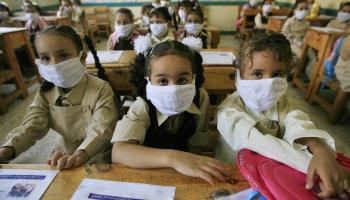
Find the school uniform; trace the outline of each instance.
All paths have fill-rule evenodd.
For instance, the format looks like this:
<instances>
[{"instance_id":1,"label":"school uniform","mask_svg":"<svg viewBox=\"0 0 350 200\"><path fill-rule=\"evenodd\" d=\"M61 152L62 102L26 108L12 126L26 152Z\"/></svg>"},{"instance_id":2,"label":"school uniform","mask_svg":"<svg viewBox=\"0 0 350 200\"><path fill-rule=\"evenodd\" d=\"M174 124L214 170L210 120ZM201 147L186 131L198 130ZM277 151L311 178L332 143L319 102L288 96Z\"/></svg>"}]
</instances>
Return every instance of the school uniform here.
<instances>
[{"instance_id":1,"label":"school uniform","mask_svg":"<svg viewBox=\"0 0 350 200\"><path fill-rule=\"evenodd\" d=\"M204 29L202 29L202 31L195 37L201 39L203 44L203 48L206 49L210 47L211 37L211 33ZM182 41L185 38L189 36L189 35L185 30L184 28L183 28L176 33L176 37L178 41Z\"/></svg>"},{"instance_id":2,"label":"school uniform","mask_svg":"<svg viewBox=\"0 0 350 200\"><path fill-rule=\"evenodd\" d=\"M335 67L335 73L336 77L340 84L341 89L346 92L350 92L350 64L349 66L350 60L347 61L342 58L342 56L339 56L337 63Z\"/></svg>"},{"instance_id":3,"label":"school uniform","mask_svg":"<svg viewBox=\"0 0 350 200\"><path fill-rule=\"evenodd\" d=\"M246 106L239 96L237 91L224 100L218 107L217 112L217 128L221 134L215 151L216 158L224 162L234 162L235 156L234 152L239 150L245 148L255 151L265 156L283 163L305 173L312 157L305 146L295 143L295 140L301 138L314 137L323 139L329 146L335 149L334 140L324 131L317 129L306 113L296 109L293 104L286 96L282 96L277 104L265 112L255 111Z\"/></svg>"},{"instance_id":4,"label":"school uniform","mask_svg":"<svg viewBox=\"0 0 350 200\"><path fill-rule=\"evenodd\" d=\"M350 33L350 21L344 22L341 21L337 19L335 19L331 21L327 24L327 28L328 27L344 30L346 33Z\"/></svg>"},{"instance_id":5,"label":"school uniform","mask_svg":"<svg viewBox=\"0 0 350 200\"><path fill-rule=\"evenodd\" d=\"M134 50L134 41L139 35L139 33L137 31L133 30L129 37L125 38L120 38L116 31L111 34L107 42L107 50Z\"/></svg>"},{"instance_id":6,"label":"school uniform","mask_svg":"<svg viewBox=\"0 0 350 200\"><path fill-rule=\"evenodd\" d=\"M265 30L267 29L267 25L269 17L269 15L261 14L263 13L258 13L255 17L254 19L255 23L255 28L258 30Z\"/></svg>"},{"instance_id":7,"label":"school uniform","mask_svg":"<svg viewBox=\"0 0 350 200\"><path fill-rule=\"evenodd\" d=\"M16 153L16 157L32 146L47 133L50 128L54 130L63 137L64 144L57 144L54 150L59 150L66 154L72 154L76 151L81 150L85 151L89 157L89 163L110 163L110 157L111 147L110 142L117 117L113 91L108 83L96 77L85 74L77 85L68 93L64 93L61 88L54 86L51 90L44 92L39 89L31 105L29 106L28 111L21 125L11 131L7 136L7 141L3 146L13 147Z\"/></svg>"},{"instance_id":8,"label":"school uniform","mask_svg":"<svg viewBox=\"0 0 350 200\"><path fill-rule=\"evenodd\" d=\"M74 11L72 7L64 7L63 10L58 10L57 15L57 17L67 17L71 18L73 15L73 11Z\"/></svg>"},{"instance_id":9,"label":"school uniform","mask_svg":"<svg viewBox=\"0 0 350 200\"><path fill-rule=\"evenodd\" d=\"M132 142L146 146L157 148L171 149L188 150L188 143L195 146L205 145L209 143L208 135L209 113L209 98L207 92L201 88L194 99L194 100L190 107L184 112L180 114L172 116L168 116L161 113L154 107L150 101L145 98L137 97L136 101L131 105L129 111L119 122L118 120L111 143L124 141L127 142Z\"/></svg>"},{"instance_id":10,"label":"school uniform","mask_svg":"<svg viewBox=\"0 0 350 200\"><path fill-rule=\"evenodd\" d=\"M162 40L158 38L158 37L153 34L151 34L151 38L152 46L154 46L159 43L169 40L176 40L176 35L175 35L173 30L172 29L168 29L168 31L166 35Z\"/></svg>"},{"instance_id":11,"label":"school uniform","mask_svg":"<svg viewBox=\"0 0 350 200\"><path fill-rule=\"evenodd\" d=\"M310 26L309 22L305 20L300 20L296 19L293 15L293 17L288 18L284 25L283 26L282 31L286 36L290 42L291 43L291 47L293 52L300 57L301 55L303 45L306 33Z\"/></svg>"}]
</instances>

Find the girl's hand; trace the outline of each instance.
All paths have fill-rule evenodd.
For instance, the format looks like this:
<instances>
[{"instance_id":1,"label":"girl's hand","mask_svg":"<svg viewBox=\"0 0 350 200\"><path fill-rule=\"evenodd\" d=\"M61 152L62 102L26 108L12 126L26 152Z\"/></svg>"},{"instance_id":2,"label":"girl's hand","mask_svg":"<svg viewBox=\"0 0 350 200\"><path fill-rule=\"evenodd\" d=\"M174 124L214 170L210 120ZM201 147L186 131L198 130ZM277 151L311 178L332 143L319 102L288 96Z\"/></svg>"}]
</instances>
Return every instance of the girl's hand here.
<instances>
[{"instance_id":1,"label":"girl's hand","mask_svg":"<svg viewBox=\"0 0 350 200\"><path fill-rule=\"evenodd\" d=\"M211 184L214 184L219 181L224 182L229 173L225 169L224 165L219 161L209 157L201 156L185 152L179 151L175 151L171 156L170 161L172 167L179 172L185 175L195 177L199 177L205 180Z\"/></svg>"},{"instance_id":2,"label":"girl's hand","mask_svg":"<svg viewBox=\"0 0 350 200\"><path fill-rule=\"evenodd\" d=\"M321 191L318 195L320 198L324 198L332 196L337 195L343 199L348 199L350 192L350 177L348 173L337 163L334 155L328 150L325 149L321 150L321 149L316 153L315 153L309 165L307 175L306 185L306 189L312 189L314 185L314 181L315 175L318 175L321 179L319 184Z\"/></svg>"},{"instance_id":3,"label":"girl's hand","mask_svg":"<svg viewBox=\"0 0 350 200\"><path fill-rule=\"evenodd\" d=\"M59 170L64 169L68 169L78 167L84 164L88 161L88 155L83 151L78 151L76 152L72 155L65 155L61 152L58 151L54 152L51 158L48 162L49 165L57 166L57 167Z\"/></svg>"},{"instance_id":4,"label":"girl's hand","mask_svg":"<svg viewBox=\"0 0 350 200\"><path fill-rule=\"evenodd\" d=\"M14 158L15 156L15 152L13 148L11 147L4 147L0 148L0 162L2 162L10 160Z\"/></svg>"}]
</instances>

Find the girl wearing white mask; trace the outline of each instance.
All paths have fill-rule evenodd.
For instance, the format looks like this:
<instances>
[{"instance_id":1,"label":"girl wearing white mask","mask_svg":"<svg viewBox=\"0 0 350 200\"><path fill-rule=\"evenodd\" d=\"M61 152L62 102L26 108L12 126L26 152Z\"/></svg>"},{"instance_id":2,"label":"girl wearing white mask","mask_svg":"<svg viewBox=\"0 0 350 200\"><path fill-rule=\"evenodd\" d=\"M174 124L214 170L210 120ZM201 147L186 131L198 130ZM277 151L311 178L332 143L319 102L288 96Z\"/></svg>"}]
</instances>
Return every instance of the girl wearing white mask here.
<instances>
[{"instance_id":1,"label":"girl wearing white mask","mask_svg":"<svg viewBox=\"0 0 350 200\"><path fill-rule=\"evenodd\" d=\"M134 23L137 28L138 31L143 35L147 34L149 32L150 18L150 13L153 8L154 8L152 4L146 4L142 6L141 11L141 17Z\"/></svg>"},{"instance_id":2,"label":"girl wearing white mask","mask_svg":"<svg viewBox=\"0 0 350 200\"><path fill-rule=\"evenodd\" d=\"M107 42L107 50L133 50L134 48L134 41L139 35L139 33L135 30L134 29L133 22L133 18L134 18L131 10L127 8L121 8L116 11L115 22L115 30L110 36Z\"/></svg>"},{"instance_id":3,"label":"girl wearing white mask","mask_svg":"<svg viewBox=\"0 0 350 200\"><path fill-rule=\"evenodd\" d=\"M69 0L61 0L61 4L57 13L57 17L69 17L67 18L72 19L74 15L74 11L72 2Z\"/></svg>"},{"instance_id":4,"label":"girl wearing white mask","mask_svg":"<svg viewBox=\"0 0 350 200\"><path fill-rule=\"evenodd\" d=\"M296 63L291 50L289 41L280 32L270 34L261 34L246 44L240 54L237 64L236 85L237 91L227 98L217 108L217 127L221 135L215 156L225 162L233 162L235 158L234 152L245 148L285 164L307 174L306 189L311 189L315 186L314 179L317 174L320 179L319 186L320 190L319 197L329 197L333 195L343 195L350 190L349 185L350 177L335 161L335 147L334 140L325 131L318 129L305 113L294 107L292 100L285 95L288 85L286 78L288 72Z\"/></svg>"},{"instance_id":5,"label":"girl wearing white mask","mask_svg":"<svg viewBox=\"0 0 350 200\"><path fill-rule=\"evenodd\" d=\"M268 18L271 14L273 9L279 9L277 5L276 7L274 0L264 0L263 5L260 12L256 15L254 19L255 23L255 27L257 30L258 31L265 32L267 28Z\"/></svg>"},{"instance_id":6,"label":"girl wearing white mask","mask_svg":"<svg viewBox=\"0 0 350 200\"><path fill-rule=\"evenodd\" d=\"M28 20L25 25L26 28L30 34L31 35L45 28L50 25L41 17L40 16L38 11L36 8L31 2L27 1L23 3L23 9Z\"/></svg>"},{"instance_id":7,"label":"girl wearing white mask","mask_svg":"<svg viewBox=\"0 0 350 200\"><path fill-rule=\"evenodd\" d=\"M305 19L306 16L308 12L308 2L305 0L300 0L295 3L295 4L292 10L293 10L293 15L289 17L283 26L282 31L286 36L290 42L293 53L294 53L299 57L301 56L302 50L303 45L305 41L304 40L307 32L310 26L309 22Z\"/></svg>"},{"instance_id":8,"label":"girl wearing white mask","mask_svg":"<svg viewBox=\"0 0 350 200\"><path fill-rule=\"evenodd\" d=\"M201 87L204 81L202 59L199 53L191 50L188 46L176 41L169 40L158 44L153 48L146 51L145 56L140 51L132 70L132 82L135 86L139 96L131 106L127 114L117 123L112 140L113 145L112 156L112 162L124 164L136 168L157 168L170 167L185 175L199 177L213 184L218 181L225 181L226 172L223 165L215 159L190 153L195 151L199 153L201 148L209 145L208 131L209 117L209 98L207 92Z\"/></svg>"},{"instance_id":9,"label":"girl wearing white mask","mask_svg":"<svg viewBox=\"0 0 350 200\"><path fill-rule=\"evenodd\" d=\"M175 39L175 35L173 29L169 28L170 22L171 24L171 19L172 19L166 7L160 7L152 10L150 14L150 24L151 38L153 46L163 41L169 40L173 40Z\"/></svg>"},{"instance_id":10,"label":"girl wearing white mask","mask_svg":"<svg viewBox=\"0 0 350 200\"><path fill-rule=\"evenodd\" d=\"M206 31L203 27L204 18L203 13L199 10L192 10L188 12L186 20L186 23L183 29L180 30L176 33L178 41L182 41L182 39L191 36L199 38L202 40L204 50L205 49L211 46L210 45L211 37L210 32Z\"/></svg>"},{"instance_id":11,"label":"girl wearing white mask","mask_svg":"<svg viewBox=\"0 0 350 200\"><path fill-rule=\"evenodd\" d=\"M345 2L340 5L340 8L337 15L337 18L333 20L328 23L327 27L335 28L343 30L348 33L350 33L350 2Z\"/></svg>"},{"instance_id":12,"label":"girl wearing white mask","mask_svg":"<svg viewBox=\"0 0 350 200\"><path fill-rule=\"evenodd\" d=\"M98 78L85 73L85 59L87 54L83 50L83 44L78 34L70 26L52 26L37 34L35 42L36 48L39 58L35 61L38 67L43 82L27 112L21 125L11 131L7 136L7 140L0 149L0 161L8 161L16 157L34 145L36 141L45 136L50 129L54 130L64 138L55 144L47 144L53 146L53 150L47 161L44 157L43 162L55 166L59 169L67 169L80 166L86 163L106 163L110 162L110 152L111 148L110 141L117 118L116 113L113 90L107 82ZM98 70L99 77L106 79L106 75L103 74L103 69L97 61L96 66ZM97 58L96 52L93 48L91 40L85 37L88 46L91 50L95 58Z\"/></svg>"},{"instance_id":13,"label":"girl wearing white mask","mask_svg":"<svg viewBox=\"0 0 350 200\"><path fill-rule=\"evenodd\" d=\"M178 3L178 10L177 14L178 18L177 19L178 25L182 26L183 25L187 22L186 21L187 15L190 10L192 10L192 3L188 0L183 0Z\"/></svg>"}]
</instances>

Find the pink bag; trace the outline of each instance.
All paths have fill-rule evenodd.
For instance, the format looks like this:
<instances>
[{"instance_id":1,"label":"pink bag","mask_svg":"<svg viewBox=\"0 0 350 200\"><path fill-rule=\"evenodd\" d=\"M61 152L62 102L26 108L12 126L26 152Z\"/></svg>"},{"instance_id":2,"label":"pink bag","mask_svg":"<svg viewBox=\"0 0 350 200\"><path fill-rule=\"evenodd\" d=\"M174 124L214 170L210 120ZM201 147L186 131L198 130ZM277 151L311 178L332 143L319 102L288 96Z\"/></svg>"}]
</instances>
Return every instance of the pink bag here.
<instances>
[{"instance_id":1,"label":"pink bag","mask_svg":"<svg viewBox=\"0 0 350 200\"><path fill-rule=\"evenodd\" d=\"M315 194L320 190L315 189L311 191L305 189L306 179L306 175L284 164L271 159L246 149L244 149L238 152L237 158L237 162L240 170L243 175L250 184L254 190L258 190L263 196L269 200L281 200L279 199L288 200L297 200L301 199L305 200L312 199L319 199ZM346 168L350 170L350 159L341 154L337 153L337 159L338 163L342 165Z\"/></svg>"}]
</instances>

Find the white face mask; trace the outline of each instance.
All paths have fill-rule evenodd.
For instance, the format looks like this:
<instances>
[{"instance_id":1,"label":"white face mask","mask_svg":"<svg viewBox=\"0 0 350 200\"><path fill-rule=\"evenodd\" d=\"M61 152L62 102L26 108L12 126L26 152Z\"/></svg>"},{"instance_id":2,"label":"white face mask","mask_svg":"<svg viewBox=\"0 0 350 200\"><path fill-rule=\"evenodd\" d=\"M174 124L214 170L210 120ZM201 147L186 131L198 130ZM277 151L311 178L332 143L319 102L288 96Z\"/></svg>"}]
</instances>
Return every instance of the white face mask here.
<instances>
[{"instance_id":1,"label":"white face mask","mask_svg":"<svg viewBox=\"0 0 350 200\"><path fill-rule=\"evenodd\" d=\"M263 13L270 13L272 9L272 8L270 4L267 4L263 5L263 9L262 7Z\"/></svg>"},{"instance_id":2,"label":"white face mask","mask_svg":"<svg viewBox=\"0 0 350 200\"><path fill-rule=\"evenodd\" d=\"M121 37L126 37L130 35L132 31L133 27L133 26L132 22L131 24L121 25L115 25L115 30L118 36Z\"/></svg>"},{"instance_id":3,"label":"white face mask","mask_svg":"<svg viewBox=\"0 0 350 200\"><path fill-rule=\"evenodd\" d=\"M257 0L250 0L249 3L252 7L256 6L257 4Z\"/></svg>"},{"instance_id":4,"label":"white face mask","mask_svg":"<svg viewBox=\"0 0 350 200\"><path fill-rule=\"evenodd\" d=\"M185 111L189 108L192 103L196 93L196 88L193 80L193 84L180 85L176 85L162 86L152 85L149 79L146 87L146 91L147 99L149 99L159 112L165 115L170 116L179 114Z\"/></svg>"},{"instance_id":5,"label":"white face mask","mask_svg":"<svg viewBox=\"0 0 350 200\"><path fill-rule=\"evenodd\" d=\"M184 10L180 9L178 12L178 14L179 16L182 21L186 21L186 18L187 14Z\"/></svg>"},{"instance_id":6,"label":"white face mask","mask_svg":"<svg viewBox=\"0 0 350 200\"><path fill-rule=\"evenodd\" d=\"M187 32L196 36L199 35L199 34L202 30L202 24L194 23L187 23L189 24L185 24L185 26L186 32Z\"/></svg>"},{"instance_id":7,"label":"white face mask","mask_svg":"<svg viewBox=\"0 0 350 200\"><path fill-rule=\"evenodd\" d=\"M6 12L0 12L0 20L2 20L8 17L9 13L5 11Z\"/></svg>"},{"instance_id":8,"label":"white face mask","mask_svg":"<svg viewBox=\"0 0 350 200\"><path fill-rule=\"evenodd\" d=\"M160 4L162 7L166 7L170 6L170 2L168 1L161 0L160 3Z\"/></svg>"},{"instance_id":9,"label":"white face mask","mask_svg":"<svg viewBox=\"0 0 350 200\"><path fill-rule=\"evenodd\" d=\"M38 67L40 75L46 80L50 82L51 82L57 86L64 88L69 88L73 87L78 84L81 79L83 76L85 71L85 67L82 64L80 60L82 53L80 53L80 56L75 58L70 59L57 64L50 65L46 65L42 64L40 59L36 59L35 62Z\"/></svg>"},{"instance_id":10,"label":"white face mask","mask_svg":"<svg viewBox=\"0 0 350 200\"><path fill-rule=\"evenodd\" d=\"M31 21L37 21L39 18L40 17L38 13L26 13L26 18L30 20Z\"/></svg>"},{"instance_id":11,"label":"white face mask","mask_svg":"<svg viewBox=\"0 0 350 200\"><path fill-rule=\"evenodd\" d=\"M304 19L308 12L309 11L303 10L296 10L294 14L295 18L299 20L303 20Z\"/></svg>"},{"instance_id":12,"label":"white face mask","mask_svg":"<svg viewBox=\"0 0 350 200\"><path fill-rule=\"evenodd\" d=\"M338 12L337 17L338 20L342 22L345 22L350 20L350 13L344 12Z\"/></svg>"},{"instance_id":13,"label":"white face mask","mask_svg":"<svg viewBox=\"0 0 350 200\"><path fill-rule=\"evenodd\" d=\"M285 93L288 87L287 79L283 78L276 78L256 80L241 80L239 70L237 70L236 85L239 96L241 97L246 106L253 110L258 111L265 111L269 109L275 105L278 101Z\"/></svg>"},{"instance_id":14,"label":"white face mask","mask_svg":"<svg viewBox=\"0 0 350 200\"><path fill-rule=\"evenodd\" d=\"M145 15L143 17L143 22L148 26L150 24L150 20L149 16Z\"/></svg>"},{"instance_id":15,"label":"white face mask","mask_svg":"<svg viewBox=\"0 0 350 200\"><path fill-rule=\"evenodd\" d=\"M152 34L156 36L156 37L160 37L164 36L167 32L168 31L168 27L166 23L162 24L150 24L150 27Z\"/></svg>"}]
</instances>

